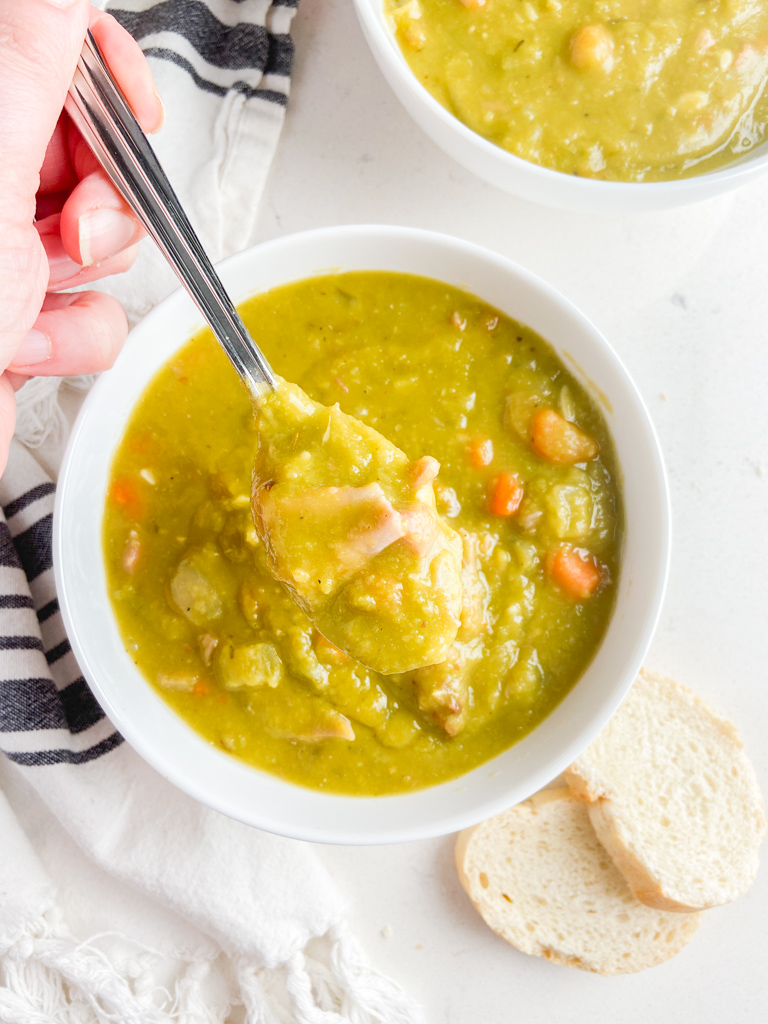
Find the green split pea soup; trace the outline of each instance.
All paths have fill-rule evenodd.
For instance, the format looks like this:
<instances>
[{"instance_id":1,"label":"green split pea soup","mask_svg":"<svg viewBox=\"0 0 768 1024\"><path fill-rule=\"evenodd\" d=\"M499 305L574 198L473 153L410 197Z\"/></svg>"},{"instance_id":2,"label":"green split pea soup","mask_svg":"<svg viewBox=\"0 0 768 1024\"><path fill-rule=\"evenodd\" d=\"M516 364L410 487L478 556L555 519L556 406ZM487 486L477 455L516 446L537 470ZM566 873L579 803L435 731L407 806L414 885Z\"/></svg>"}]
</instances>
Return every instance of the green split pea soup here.
<instances>
[{"instance_id":1,"label":"green split pea soup","mask_svg":"<svg viewBox=\"0 0 768 1024\"><path fill-rule=\"evenodd\" d=\"M615 454L605 422L597 407L543 339L470 294L432 280L393 273L368 272L333 275L294 283L251 298L240 310L278 374L300 385L314 401L339 408L382 434L414 461L430 455L441 464L434 486L438 512L461 539L462 606L459 630L443 662L386 676L357 663L322 635L272 575L251 511L252 474L259 443L253 408L229 362L206 330L191 340L154 377L137 405L114 457L104 514L103 543L111 601L125 647L141 672L170 706L209 743L258 768L307 787L353 795L391 794L420 789L454 778L503 751L535 728L579 680L601 642L613 610L620 566L622 502ZM302 452L301 430L289 447Z\"/></svg>"},{"instance_id":2,"label":"green split pea soup","mask_svg":"<svg viewBox=\"0 0 768 1024\"><path fill-rule=\"evenodd\" d=\"M764 141L768 122L768 6L761 0L382 0L402 52L418 80L439 102L476 133L518 157L564 173L603 180L635 182L670 180L715 170Z\"/></svg>"}]
</instances>

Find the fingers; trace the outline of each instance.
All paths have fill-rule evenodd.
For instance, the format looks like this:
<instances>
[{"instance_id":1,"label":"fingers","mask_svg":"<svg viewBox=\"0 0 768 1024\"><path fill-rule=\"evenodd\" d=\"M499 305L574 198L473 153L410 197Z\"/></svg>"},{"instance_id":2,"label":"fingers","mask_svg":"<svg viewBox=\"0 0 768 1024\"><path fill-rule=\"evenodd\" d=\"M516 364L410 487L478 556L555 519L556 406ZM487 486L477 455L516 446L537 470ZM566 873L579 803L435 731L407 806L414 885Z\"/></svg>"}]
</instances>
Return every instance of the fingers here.
<instances>
[{"instance_id":1,"label":"fingers","mask_svg":"<svg viewBox=\"0 0 768 1024\"><path fill-rule=\"evenodd\" d=\"M54 132L75 67L85 33L89 8L87 0L0 0L0 119L3 154L13 153L13 158L0 160L0 192L3 196L5 218L28 223L34 212L34 198L47 146Z\"/></svg>"},{"instance_id":2,"label":"fingers","mask_svg":"<svg viewBox=\"0 0 768 1024\"><path fill-rule=\"evenodd\" d=\"M96 292L80 292L48 296L32 331L25 337L8 369L12 374L55 376L66 376L98 372L112 366L127 335L128 325L125 313L119 302L110 296ZM0 446L3 438L3 426L0 419ZM0 418L3 414L2 397L0 392Z\"/></svg>"},{"instance_id":3,"label":"fingers","mask_svg":"<svg viewBox=\"0 0 768 1024\"><path fill-rule=\"evenodd\" d=\"M92 10L90 17L90 29L112 73L116 79L143 130L150 133L158 130L162 125L164 114L162 102L153 83L151 72L141 49L132 37L114 18L100 11Z\"/></svg>"},{"instance_id":4,"label":"fingers","mask_svg":"<svg viewBox=\"0 0 768 1024\"><path fill-rule=\"evenodd\" d=\"M69 259L87 267L99 264L136 243L145 233L73 126L60 121L49 146L41 175L41 188L53 193L47 203L37 198L40 213L61 212L60 232L64 250ZM90 17L90 30L144 130L156 130L163 121L163 109L144 56L135 41L111 16L92 9ZM74 186L71 195L62 202L59 195L62 190ZM77 178L83 179L75 186Z\"/></svg>"},{"instance_id":5,"label":"fingers","mask_svg":"<svg viewBox=\"0 0 768 1024\"><path fill-rule=\"evenodd\" d=\"M101 263L139 241L144 232L103 172L97 171L88 176L74 189L62 208L59 229L64 250L70 259L86 267Z\"/></svg>"},{"instance_id":6,"label":"fingers","mask_svg":"<svg viewBox=\"0 0 768 1024\"><path fill-rule=\"evenodd\" d=\"M30 378L29 376L14 373L10 371L6 371L1 377L9 382L14 392L18 392Z\"/></svg>"},{"instance_id":7,"label":"fingers","mask_svg":"<svg viewBox=\"0 0 768 1024\"><path fill-rule=\"evenodd\" d=\"M131 246L114 256L85 267L70 257L64 247L60 232L62 215L53 215L35 224L48 261L49 276L47 290L53 292L82 285L111 275L123 272L133 266L137 253L137 246ZM131 222L132 230L136 230L136 225Z\"/></svg>"},{"instance_id":8,"label":"fingers","mask_svg":"<svg viewBox=\"0 0 768 1024\"><path fill-rule=\"evenodd\" d=\"M40 179L37 196L69 190L78 182L70 158L68 136L68 117L62 113L58 120L52 136L48 144L40 173Z\"/></svg>"}]
</instances>

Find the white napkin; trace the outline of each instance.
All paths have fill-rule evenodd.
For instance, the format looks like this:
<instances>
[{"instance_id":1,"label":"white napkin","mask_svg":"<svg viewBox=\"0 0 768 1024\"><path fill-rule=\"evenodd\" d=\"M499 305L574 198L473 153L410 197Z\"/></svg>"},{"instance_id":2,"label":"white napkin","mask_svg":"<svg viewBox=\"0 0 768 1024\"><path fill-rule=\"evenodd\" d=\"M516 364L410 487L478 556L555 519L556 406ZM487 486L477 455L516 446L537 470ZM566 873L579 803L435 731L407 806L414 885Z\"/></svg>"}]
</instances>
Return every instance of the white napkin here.
<instances>
[{"instance_id":1,"label":"white napkin","mask_svg":"<svg viewBox=\"0 0 768 1024\"><path fill-rule=\"evenodd\" d=\"M421 1011L394 983L375 972L344 922L345 902L309 845L274 837L230 820L186 797L146 765L115 731L87 689L64 634L55 594L50 546L54 486L24 446L15 441L0 492L0 696L0 896L0 1019L7 1024L210 1024L241 1020L258 1024L419 1024ZM167 112L166 125L153 144L214 260L250 243L257 204L284 118L291 50L288 31L296 0L120 0L109 6L146 48ZM40 380L20 392L20 434L29 443L47 443L48 458L65 426L57 401L58 383ZM176 285L148 241L132 273L108 285L137 319Z\"/></svg>"}]
</instances>

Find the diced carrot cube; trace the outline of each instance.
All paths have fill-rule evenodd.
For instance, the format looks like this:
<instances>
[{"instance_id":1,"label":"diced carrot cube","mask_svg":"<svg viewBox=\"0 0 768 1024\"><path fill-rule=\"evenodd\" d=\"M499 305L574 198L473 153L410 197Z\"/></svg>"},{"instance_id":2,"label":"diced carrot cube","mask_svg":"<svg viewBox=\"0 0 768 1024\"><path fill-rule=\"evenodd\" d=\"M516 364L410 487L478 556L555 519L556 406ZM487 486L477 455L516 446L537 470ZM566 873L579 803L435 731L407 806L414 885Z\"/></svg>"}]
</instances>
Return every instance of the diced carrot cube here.
<instances>
[{"instance_id":1,"label":"diced carrot cube","mask_svg":"<svg viewBox=\"0 0 768 1024\"><path fill-rule=\"evenodd\" d=\"M139 454L146 454L155 447L155 441L153 435L149 432L145 431L132 436L128 442L128 446L132 452Z\"/></svg>"},{"instance_id":2,"label":"diced carrot cube","mask_svg":"<svg viewBox=\"0 0 768 1024\"><path fill-rule=\"evenodd\" d=\"M575 424L568 421L553 409L541 409L534 413L531 423L532 433L532 444L535 451L544 458L558 465L569 465L594 459L599 454L599 445L597 441Z\"/></svg>"},{"instance_id":3,"label":"diced carrot cube","mask_svg":"<svg viewBox=\"0 0 768 1024\"><path fill-rule=\"evenodd\" d=\"M468 453L471 464L476 468L481 468L490 465L493 459L494 452L492 440L490 438L476 437L471 440L468 446Z\"/></svg>"},{"instance_id":4,"label":"diced carrot cube","mask_svg":"<svg viewBox=\"0 0 768 1024\"><path fill-rule=\"evenodd\" d=\"M595 558L582 549L575 548L570 545L562 545L550 550L547 556L546 566L549 576L564 593L574 600L583 601L591 597L603 580L603 570Z\"/></svg>"},{"instance_id":5,"label":"diced carrot cube","mask_svg":"<svg viewBox=\"0 0 768 1024\"><path fill-rule=\"evenodd\" d=\"M492 514L500 516L513 516L522 502L524 492L523 486L515 475L510 473L502 473L493 480L488 507Z\"/></svg>"},{"instance_id":6,"label":"diced carrot cube","mask_svg":"<svg viewBox=\"0 0 768 1024\"><path fill-rule=\"evenodd\" d=\"M115 480L112 485L110 491L111 500L133 517L138 518L142 515L144 505L139 487L135 481L126 477L122 477Z\"/></svg>"}]
</instances>

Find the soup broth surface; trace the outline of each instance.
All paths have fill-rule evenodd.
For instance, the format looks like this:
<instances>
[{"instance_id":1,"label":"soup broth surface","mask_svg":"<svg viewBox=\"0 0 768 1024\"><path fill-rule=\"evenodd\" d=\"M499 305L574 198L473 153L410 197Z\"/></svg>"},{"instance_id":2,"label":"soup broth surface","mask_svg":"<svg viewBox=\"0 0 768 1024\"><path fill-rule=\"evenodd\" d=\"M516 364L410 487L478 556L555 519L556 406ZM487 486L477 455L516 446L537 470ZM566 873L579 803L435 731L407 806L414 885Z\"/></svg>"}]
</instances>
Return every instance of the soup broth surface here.
<instances>
[{"instance_id":1,"label":"soup broth surface","mask_svg":"<svg viewBox=\"0 0 768 1024\"><path fill-rule=\"evenodd\" d=\"M256 296L240 307L245 321L278 374L297 383L316 401L340 407L393 441L412 460L431 455L441 464L435 487L439 511L464 540L466 609L457 641L444 664L385 677L353 661L322 637L267 569L266 554L252 520L250 501L254 456L258 443L251 404L231 366L207 330L197 335L158 372L139 401L114 458L104 515L103 540L111 602L126 648L140 670L174 710L208 742L261 769L309 787L351 795L393 794L441 783L485 762L530 732L576 683L596 652L611 616L619 572L623 512L616 461L606 424L598 408L543 339L473 296L433 280L391 273L368 272L333 275L294 283Z\"/></svg>"}]
</instances>

